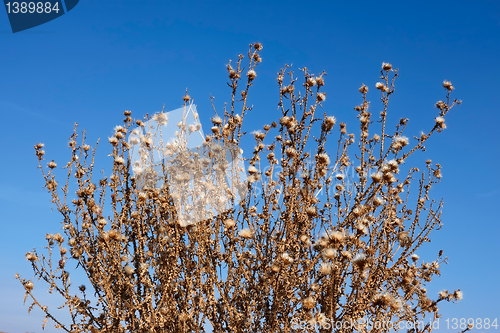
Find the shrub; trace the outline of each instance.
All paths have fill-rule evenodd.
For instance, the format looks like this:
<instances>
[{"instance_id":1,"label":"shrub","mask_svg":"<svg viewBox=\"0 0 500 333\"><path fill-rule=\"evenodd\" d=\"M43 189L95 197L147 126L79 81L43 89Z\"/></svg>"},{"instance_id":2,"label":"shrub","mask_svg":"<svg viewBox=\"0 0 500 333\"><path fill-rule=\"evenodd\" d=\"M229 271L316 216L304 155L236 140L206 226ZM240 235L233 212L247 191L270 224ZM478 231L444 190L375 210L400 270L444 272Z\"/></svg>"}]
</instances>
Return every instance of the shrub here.
<instances>
[{"instance_id":1,"label":"shrub","mask_svg":"<svg viewBox=\"0 0 500 333\"><path fill-rule=\"evenodd\" d=\"M385 331L375 323L419 322L428 314L438 317L438 302L461 300L461 291L441 292L437 298L430 298L425 288L446 260L441 251L433 262L423 262L415 252L427 241L432 230L440 227L442 203L430 199L430 188L441 180L441 166L428 160L422 171L415 167L403 167L409 156L423 149L429 138L445 128L444 116L460 101L449 99L454 87L445 80L446 99L436 104L438 111L427 132L411 139L403 135L408 119L401 119L392 132L386 125L389 99L394 93L398 70L383 62L380 82L375 85L384 109L378 116L370 111L367 85L360 86L361 103L355 107L359 120L359 141L332 115L319 113L327 96L323 91L326 74L312 75L305 67L297 78L288 65L278 73L280 119L253 133L253 138L246 137L241 125L251 109L247 102L251 87L257 79L256 67L260 62L261 43L250 45L247 70L243 68L244 55L227 67L232 92L231 101L221 114L212 118L213 125L203 144L192 149L187 144L190 135L202 132L189 95L184 96L183 117L173 141L158 140L163 125L170 121L164 112L134 122L129 111L125 111L124 125L115 127L115 135L109 139L112 148L113 170L109 176L99 179L93 174L95 150L82 139L79 143L76 128L70 139L71 156L65 185L61 188L54 174L57 164L51 161L45 169L43 144L36 144L35 149L46 187L63 219L63 234L46 235L48 256L32 251L26 254L38 279L48 283L49 289L62 295L73 322L64 325L34 295L34 282L18 277L32 302L62 329L68 332L204 332L209 321L215 332L269 332L303 330L345 332ZM228 173L227 152L239 157L241 139L255 140L255 148L249 159L246 179L238 172ZM76 291L70 284L68 265L76 262L88 279L88 288L82 284ZM76 197L70 202L69 188L74 177L77 183ZM190 127L186 120L189 109L195 121ZM160 154L160 163L153 163L153 154ZM432 330L428 327L417 327L417 331ZM133 147L140 149L138 155L133 155ZM202 215L213 208L211 216Z\"/></svg>"}]
</instances>

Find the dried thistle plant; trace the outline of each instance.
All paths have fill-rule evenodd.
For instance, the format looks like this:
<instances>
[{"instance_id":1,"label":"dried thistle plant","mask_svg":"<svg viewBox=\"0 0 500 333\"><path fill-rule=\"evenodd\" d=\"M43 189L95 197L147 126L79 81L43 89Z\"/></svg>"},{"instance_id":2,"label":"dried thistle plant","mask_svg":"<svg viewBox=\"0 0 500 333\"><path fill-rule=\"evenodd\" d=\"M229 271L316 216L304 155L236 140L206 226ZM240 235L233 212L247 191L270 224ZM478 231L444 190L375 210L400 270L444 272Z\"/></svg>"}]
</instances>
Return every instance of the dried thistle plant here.
<instances>
[{"instance_id":1,"label":"dried thistle plant","mask_svg":"<svg viewBox=\"0 0 500 333\"><path fill-rule=\"evenodd\" d=\"M71 323L62 323L34 296L35 282L18 277L32 303L30 308L39 307L59 328L70 332L205 332L208 321L216 332L275 332L279 331L362 332L387 331L368 324L379 322L419 322L428 314L437 319L439 302L460 300L463 293L442 291L435 299L429 296L425 288L446 261L441 251L433 262L423 262L415 252L429 239L429 232L440 227L442 203L430 199L430 188L441 180L441 166L428 160L424 168L408 167L402 172L402 165L436 133L445 129L444 117L459 101L449 99L454 86L445 80L446 98L436 104L439 111L427 132L411 140L403 135L408 119L401 119L392 132L386 123L389 99L394 92L398 70L383 62L380 80L377 84L383 108L379 116L371 113L367 98L368 86L360 86L361 102L354 110L358 113L360 134L357 142L344 123L337 125L335 116L318 113L327 96L323 91L326 74L312 75L305 67L297 78L288 65L278 73L280 119L254 132L255 148L248 161L247 179L240 179L241 164L227 166L227 152L237 156L244 133L241 126L250 109L247 101L251 87L256 79L262 44L250 45L248 69L243 68L244 55L240 55L236 64L227 66L232 92L231 101L220 116L216 112L210 134L194 149L187 146L189 136L201 133L194 110L195 124L186 123L187 115L192 106L190 96L184 96L184 117L172 142L161 141L161 126L170 120L163 112L134 122L129 111L125 111L124 126L116 126L114 136L108 139L112 147L113 169L110 176L99 179L93 174L95 150L82 139L78 142L77 129L70 138L71 158L67 165L66 184L61 188L54 174L57 164L53 161L44 166L43 144L36 144L35 149L46 187L63 219L63 233L47 234L46 256L33 251L26 254L37 279L48 283L50 291L60 293L71 316ZM88 285L73 288L69 276L75 264L87 275ZM70 199L69 180L75 178L78 185L75 199ZM429 325L415 329L420 332L433 330ZM221 204L212 198L225 198ZM332 138L338 127L339 136Z\"/></svg>"}]
</instances>

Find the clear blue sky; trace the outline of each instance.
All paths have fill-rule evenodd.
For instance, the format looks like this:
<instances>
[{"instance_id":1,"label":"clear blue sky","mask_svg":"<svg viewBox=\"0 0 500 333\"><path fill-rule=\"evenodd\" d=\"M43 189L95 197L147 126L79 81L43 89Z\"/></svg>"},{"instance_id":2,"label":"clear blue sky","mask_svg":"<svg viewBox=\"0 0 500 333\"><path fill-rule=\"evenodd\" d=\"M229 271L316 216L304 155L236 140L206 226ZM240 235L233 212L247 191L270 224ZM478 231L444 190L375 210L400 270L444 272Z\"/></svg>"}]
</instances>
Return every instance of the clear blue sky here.
<instances>
[{"instance_id":1,"label":"clear blue sky","mask_svg":"<svg viewBox=\"0 0 500 333\"><path fill-rule=\"evenodd\" d=\"M0 235L0 330L12 333L41 332L42 314L37 309L27 316L28 306L23 306L23 289L14 276L16 272L31 278L30 266L23 257L27 251L44 246L44 234L59 231L61 217L51 210L50 198L44 190L33 147L39 141L46 143L47 159L55 159L61 165L68 157L67 144L74 122L85 128L90 142L107 138L122 118L122 112L128 108L136 116L161 110L164 103L168 111L180 107L186 86L197 105L206 133L212 113L209 95L213 95L219 110L230 97L225 68L227 60L247 51L248 43L260 41L264 46L251 101L255 108L246 120L257 128L278 118L276 74L285 63L293 63L295 68L307 66L313 72L327 71L325 112L355 127L353 107L360 102L358 88L363 82L371 88L369 95L374 113L380 105L374 88L382 61L390 62L401 71L390 112L391 120L410 117L407 136L415 135L431 126L437 111L433 104L444 97L443 80L450 80L456 88L454 96L465 102L446 117L447 129L431 141L426 152L419 152L412 161L421 167L426 157L443 165L443 181L434 189L433 198L445 200L443 229L434 233L422 256L431 262L440 248L449 258L449 263L427 289L435 295L439 289L462 289L465 299L459 303L442 305L441 331L445 331L445 318L500 318L499 257L499 151L498 126L500 119L498 101L500 67L498 63L500 35L500 1L311 1L253 1L249 2L88 0L80 2L71 12L51 22L24 32L12 34L5 11L0 8L0 112L2 123L0 134ZM100 146L101 158L106 158L109 147L107 143ZM46 286L36 282L34 289L45 296ZM46 332L55 332L50 324Z\"/></svg>"}]
</instances>

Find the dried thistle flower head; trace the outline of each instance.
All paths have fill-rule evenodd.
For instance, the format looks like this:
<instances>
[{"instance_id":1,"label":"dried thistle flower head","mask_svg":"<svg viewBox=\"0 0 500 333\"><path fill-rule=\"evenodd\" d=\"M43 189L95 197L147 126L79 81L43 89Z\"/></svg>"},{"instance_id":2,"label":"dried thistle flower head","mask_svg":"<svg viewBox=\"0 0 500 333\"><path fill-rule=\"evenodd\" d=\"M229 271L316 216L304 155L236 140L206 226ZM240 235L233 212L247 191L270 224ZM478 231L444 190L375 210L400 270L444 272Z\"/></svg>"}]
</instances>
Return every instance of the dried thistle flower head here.
<instances>
[{"instance_id":1,"label":"dried thistle flower head","mask_svg":"<svg viewBox=\"0 0 500 333\"><path fill-rule=\"evenodd\" d=\"M222 120L219 116L215 116L211 118L211 121L216 125L220 125L222 124Z\"/></svg>"},{"instance_id":2,"label":"dried thistle flower head","mask_svg":"<svg viewBox=\"0 0 500 333\"><path fill-rule=\"evenodd\" d=\"M296 157L297 153L295 149L291 147L288 147L285 151L286 155L291 158Z\"/></svg>"},{"instance_id":3,"label":"dried thistle flower head","mask_svg":"<svg viewBox=\"0 0 500 333\"><path fill-rule=\"evenodd\" d=\"M318 164L322 165L326 165L330 164L330 159L327 153L322 153L316 156L317 162Z\"/></svg>"},{"instance_id":4,"label":"dried thistle flower head","mask_svg":"<svg viewBox=\"0 0 500 333\"><path fill-rule=\"evenodd\" d=\"M318 77L317 76L315 80L318 87L323 86L324 86L325 82L324 84L324 80L322 76Z\"/></svg>"},{"instance_id":5,"label":"dried thistle flower head","mask_svg":"<svg viewBox=\"0 0 500 333\"><path fill-rule=\"evenodd\" d=\"M375 296L373 300L373 304L374 306L378 306L383 308L387 307L391 302L392 304L392 297L389 293L385 292L384 293L380 293Z\"/></svg>"},{"instance_id":6,"label":"dried thistle flower head","mask_svg":"<svg viewBox=\"0 0 500 333\"><path fill-rule=\"evenodd\" d=\"M446 105L446 103L445 102L440 100L440 102L439 100L436 104L436 107L442 110L445 109Z\"/></svg>"},{"instance_id":7,"label":"dried thistle flower head","mask_svg":"<svg viewBox=\"0 0 500 333\"><path fill-rule=\"evenodd\" d=\"M59 233L55 233L57 234L54 234L52 238L53 240L58 242L60 243L64 241L64 240L61 234Z\"/></svg>"},{"instance_id":8,"label":"dried thistle flower head","mask_svg":"<svg viewBox=\"0 0 500 333\"><path fill-rule=\"evenodd\" d=\"M360 268L363 268L367 262L367 258L365 254L361 253L359 253L352 259L353 264Z\"/></svg>"},{"instance_id":9,"label":"dried thistle flower head","mask_svg":"<svg viewBox=\"0 0 500 333\"><path fill-rule=\"evenodd\" d=\"M332 248L328 248L323 250L323 254L324 258L332 260L333 259L337 256L337 250Z\"/></svg>"},{"instance_id":10,"label":"dried thistle flower head","mask_svg":"<svg viewBox=\"0 0 500 333\"><path fill-rule=\"evenodd\" d=\"M368 87L365 85L363 83L359 89L359 92L363 93L361 94L366 94L368 91Z\"/></svg>"},{"instance_id":11,"label":"dried thistle flower head","mask_svg":"<svg viewBox=\"0 0 500 333\"><path fill-rule=\"evenodd\" d=\"M27 260L31 262L35 262L38 258L37 258L36 254L35 254L32 252L27 252L25 256Z\"/></svg>"},{"instance_id":12,"label":"dried thistle flower head","mask_svg":"<svg viewBox=\"0 0 500 333\"><path fill-rule=\"evenodd\" d=\"M24 285L25 289L28 291L29 291L33 290L34 286L33 282L31 281L27 281Z\"/></svg>"},{"instance_id":13,"label":"dried thistle flower head","mask_svg":"<svg viewBox=\"0 0 500 333\"><path fill-rule=\"evenodd\" d=\"M322 130L327 132L331 131L336 122L336 118L333 116L328 116L330 117L325 117L325 118L322 125Z\"/></svg>"},{"instance_id":14,"label":"dried thistle flower head","mask_svg":"<svg viewBox=\"0 0 500 333\"><path fill-rule=\"evenodd\" d=\"M307 78L305 85L308 87L311 87L316 85L316 80L312 77L308 77L310 78Z\"/></svg>"},{"instance_id":15,"label":"dried thistle flower head","mask_svg":"<svg viewBox=\"0 0 500 333\"><path fill-rule=\"evenodd\" d=\"M451 85L453 84L449 81L445 80L444 82L443 80L443 87L447 89L449 91L453 90L455 88Z\"/></svg>"},{"instance_id":16,"label":"dried thistle flower head","mask_svg":"<svg viewBox=\"0 0 500 333\"><path fill-rule=\"evenodd\" d=\"M309 217L313 217L317 215L316 207L312 206L306 208L306 212Z\"/></svg>"},{"instance_id":17,"label":"dried thistle flower head","mask_svg":"<svg viewBox=\"0 0 500 333\"><path fill-rule=\"evenodd\" d=\"M392 147L395 149L400 149L403 147L407 146L409 144L409 140L406 136L402 136L398 135L394 137Z\"/></svg>"},{"instance_id":18,"label":"dried thistle flower head","mask_svg":"<svg viewBox=\"0 0 500 333\"><path fill-rule=\"evenodd\" d=\"M371 174L370 178L371 177L373 181L373 182L378 183L382 180L383 174L381 172L378 172Z\"/></svg>"},{"instance_id":19,"label":"dried thistle flower head","mask_svg":"<svg viewBox=\"0 0 500 333\"><path fill-rule=\"evenodd\" d=\"M313 297L309 296L303 300L303 304L304 308L309 309L313 309L316 305L316 301Z\"/></svg>"},{"instance_id":20,"label":"dried thistle flower head","mask_svg":"<svg viewBox=\"0 0 500 333\"><path fill-rule=\"evenodd\" d=\"M114 146L118 145L119 141L114 135L113 137L109 137L108 139L110 143Z\"/></svg>"},{"instance_id":21,"label":"dried thistle flower head","mask_svg":"<svg viewBox=\"0 0 500 333\"><path fill-rule=\"evenodd\" d=\"M235 226L236 224L234 220L232 219L225 219L224 222L225 227L227 228L231 228Z\"/></svg>"},{"instance_id":22,"label":"dried thistle flower head","mask_svg":"<svg viewBox=\"0 0 500 333\"><path fill-rule=\"evenodd\" d=\"M253 237L254 233L253 231L248 228L244 228L239 231L239 236L243 238L249 239Z\"/></svg>"},{"instance_id":23,"label":"dried thistle flower head","mask_svg":"<svg viewBox=\"0 0 500 333\"><path fill-rule=\"evenodd\" d=\"M256 70L250 70L247 72L247 76L249 80L250 81L251 81L255 79L257 75L255 71Z\"/></svg>"},{"instance_id":24,"label":"dried thistle flower head","mask_svg":"<svg viewBox=\"0 0 500 333\"><path fill-rule=\"evenodd\" d=\"M119 156L115 156L114 158L114 162L118 165L122 165L125 164L125 161L123 157Z\"/></svg>"},{"instance_id":25,"label":"dried thistle flower head","mask_svg":"<svg viewBox=\"0 0 500 333\"><path fill-rule=\"evenodd\" d=\"M391 71L392 69L392 65L389 63L387 63L383 62L382 65L382 69L385 71Z\"/></svg>"},{"instance_id":26,"label":"dried thistle flower head","mask_svg":"<svg viewBox=\"0 0 500 333\"><path fill-rule=\"evenodd\" d=\"M127 265L127 266L124 267L124 270L125 274L130 275L132 275L135 271L136 270L132 267Z\"/></svg>"},{"instance_id":27,"label":"dried thistle flower head","mask_svg":"<svg viewBox=\"0 0 500 333\"><path fill-rule=\"evenodd\" d=\"M294 262L294 259L286 252L281 255L281 258L286 265L288 265Z\"/></svg>"},{"instance_id":28,"label":"dried thistle flower head","mask_svg":"<svg viewBox=\"0 0 500 333\"><path fill-rule=\"evenodd\" d=\"M330 263L324 263L326 262L322 263L321 264L319 270L320 274L325 275L329 275L332 271L332 267Z\"/></svg>"},{"instance_id":29,"label":"dried thistle flower head","mask_svg":"<svg viewBox=\"0 0 500 333\"><path fill-rule=\"evenodd\" d=\"M321 102L326 100L326 94L324 93L318 92L317 95L317 99L320 103Z\"/></svg>"}]
</instances>

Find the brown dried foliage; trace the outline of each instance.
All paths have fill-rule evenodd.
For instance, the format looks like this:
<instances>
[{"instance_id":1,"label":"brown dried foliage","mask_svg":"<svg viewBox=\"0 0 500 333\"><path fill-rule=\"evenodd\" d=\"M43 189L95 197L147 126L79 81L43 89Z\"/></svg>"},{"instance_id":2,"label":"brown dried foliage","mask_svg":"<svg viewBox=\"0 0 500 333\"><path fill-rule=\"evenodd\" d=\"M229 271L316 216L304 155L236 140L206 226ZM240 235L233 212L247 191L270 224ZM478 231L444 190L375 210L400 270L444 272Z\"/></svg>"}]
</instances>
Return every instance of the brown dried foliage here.
<instances>
[{"instance_id":1,"label":"brown dried foliage","mask_svg":"<svg viewBox=\"0 0 500 333\"><path fill-rule=\"evenodd\" d=\"M51 291L61 294L73 320L69 324L58 321L48 308L39 303L33 292L35 284L18 276L34 306L38 307L60 328L68 332L205 332L207 320L216 332L282 332L301 331L294 323L315 323L308 331L365 332L373 328L362 324L338 330L334 328L336 324L367 318L371 321L416 322L428 314L438 318L438 302L461 299L461 292L443 293L434 300L427 295L425 286L439 272L439 267L445 260L441 251L434 262L424 262L414 253L427 241L432 230L440 227L442 202L430 200L430 188L441 179L441 166L427 161L424 171L412 166L403 176L399 167L415 152L422 149L431 136L445 128L443 116L459 101L450 101L451 84L445 86L447 93L445 100L437 103L439 114L427 133L415 138L413 147L403 135L408 120L403 118L392 133L385 124L389 100L394 92L398 71L384 63L378 87L383 108L377 121L370 111L366 85L360 88L362 102L355 107L359 119L360 137L356 148L354 134L348 134L346 124L340 124L338 139L333 139L336 118L317 113L326 96L323 92L325 73L314 77L305 67L297 78L287 65L278 73L280 119L255 134L256 146L249 163L252 167L246 199L233 210L193 225L180 226L168 187L148 189L141 188L132 174L126 137L134 125L130 111L125 112L124 126L115 133L116 140L110 140L115 158L111 175L98 180L93 173L95 150L83 141L77 143L76 129L70 140L71 154L65 186L61 188L54 176L55 162L50 162L48 170L42 166L44 154L42 143L35 146L46 187L63 219L63 234L47 235L48 257L31 251L27 255L37 278L48 283ZM248 54L249 66L245 74L242 63L245 58L242 54L234 66L227 65L233 98L224 110L224 117L215 119L208 142L231 143L238 146L243 135L242 124L250 109L247 102L251 86L257 80L255 69L260 61L261 44L253 44ZM76 261L88 278L88 287L71 288L68 263ZM76 198L69 202L68 184L74 176L78 184ZM348 170L355 166L355 177L348 177ZM411 187L417 202L410 200L410 183ZM430 331L432 327L421 327L417 331ZM191 98L186 95L184 101L187 106ZM368 134L375 127L379 134ZM332 326L321 326L327 319ZM107 206L112 212L104 217Z\"/></svg>"}]
</instances>

